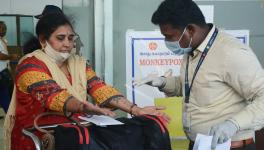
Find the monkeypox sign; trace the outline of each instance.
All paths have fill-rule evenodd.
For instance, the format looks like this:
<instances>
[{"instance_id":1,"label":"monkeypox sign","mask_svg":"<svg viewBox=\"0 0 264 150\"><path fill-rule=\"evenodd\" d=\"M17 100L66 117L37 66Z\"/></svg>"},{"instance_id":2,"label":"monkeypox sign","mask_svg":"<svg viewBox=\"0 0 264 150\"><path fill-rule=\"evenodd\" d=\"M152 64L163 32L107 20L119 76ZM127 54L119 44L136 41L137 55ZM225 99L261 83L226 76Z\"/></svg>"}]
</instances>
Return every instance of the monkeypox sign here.
<instances>
[{"instance_id":1,"label":"monkeypox sign","mask_svg":"<svg viewBox=\"0 0 264 150\"><path fill-rule=\"evenodd\" d=\"M160 33L160 31L138 31L128 30L126 34L126 78L126 83L127 95L128 99L141 106L154 105L154 99L157 98L164 97L164 94L157 89L150 86L146 84L139 86L134 86L133 83L135 80L139 80L151 74L159 76L163 75L170 70L172 71L172 75L179 75L180 66L182 62L182 56L178 56L176 55L166 48L164 41L164 37Z\"/></svg>"},{"instance_id":2,"label":"monkeypox sign","mask_svg":"<svg viewBox=\"0 0 264 150\"><path fill-rule=\"evenodd\" d=\"M167 71L172 71L172 76L176 76L180 74L180 68L182 61L182 56L176 55L166 48L163 35L161 35L160 31L140 31L128 30L126 34L126 84L127 98L138 105L143 106L154 105L154 98L161 98L166 96L155 87L150 86L146 84L139 86L134 86L132 82L140 80L150 75L163 76ZM246 44L249 44L249 30L226 30L226 32L236 37Z\"/></svg>"},{"instance_id":3,"label":"monkeypox sign","mask_svg":"<svg viewBox=\"0 0 264 150\"><path fill-rule=\"evenodd\" d=\"M154 105L155 98L161 98L166 96L158 90L158 88L154 87L144 84L140 86L134 86L132 82L140 80L150 75L162 76L168 72L168 71L172 71L172 76L178 76L180 73L180 68L182 61L182 56L178 56L174 54L169 50L165 47L164 37L159 30L153 31L140 31L128 30L126 34L126 84L127 98L138 105L143 106ZM214 23L214 5L200 5L199 6L205 17L206 23ZM226 32L238 38L244 43L249 44L249 30L226 30Z\"/></svg>"},{"instance_id":4,"label":"monkeypox sign","mask_svg":"<svg viewBox=\"0 0 264 150\"><path fill-rule=\"evenodd\" d=\"M162 76L167 73L165 72L172 71L172 76L179 75L180 67L182 60L182 56L178 56L174 54L166 48L164 41L164 37L159 30L155 31L140 31L128 30L126 34L126 85L127 95L128 99L140 106L154 105L154 99L157 98L165 97L164 94L157 89L145 84L140 86L134 86L132 84L135 80L139 80L146 77L146 76L154 74L160 76ZM205 16L206 22L213 23L214 17L214 5L199 5L200 8Z\"/></svg>"}]
</instances>

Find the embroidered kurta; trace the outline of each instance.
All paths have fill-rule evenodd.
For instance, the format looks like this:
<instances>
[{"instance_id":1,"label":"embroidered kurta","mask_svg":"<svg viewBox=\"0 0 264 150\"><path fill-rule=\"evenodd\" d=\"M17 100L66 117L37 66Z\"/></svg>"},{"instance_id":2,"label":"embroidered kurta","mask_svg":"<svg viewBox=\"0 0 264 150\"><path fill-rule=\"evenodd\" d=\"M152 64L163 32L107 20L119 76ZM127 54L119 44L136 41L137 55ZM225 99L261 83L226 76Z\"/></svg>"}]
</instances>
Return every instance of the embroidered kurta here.
<instances>
[{"instance_id":1,"label":"embroidered kurta","mask_svg":"<svg viewBox=\"0 0 264 150\"><path fill-rule=\"evenodd\" d=\"M11 144L11 148L16 150L21 149L35 149L32 140L25 136L22 132L23 128L31 127L33 125L33 121L36 116L44 112L51 111L55 111L62 112L65 101L72 96L68 90L64 88L57 84L55 80L53 80L52 74L46 64L42 61L38 59L34 56L24 59L17 67L17 73L15 81L16 85L16 95L17 99L16 103L16 118L15 125L12 132ZM95 100L97 104L101 105L106 103L117 97L123 97L117 90L110 86L106 85L104 81L97 77L96 74L91 67L87 63L86 67L86 71L87 93ZM39 120L39 124L50 124L66 122L68 118L56 116L49 116L51 117L46 117L41 120ZM68 76L67 78L72 85L72 76ZM38 133L35 134L39 135Z\"/></svg>"}]
</instances>

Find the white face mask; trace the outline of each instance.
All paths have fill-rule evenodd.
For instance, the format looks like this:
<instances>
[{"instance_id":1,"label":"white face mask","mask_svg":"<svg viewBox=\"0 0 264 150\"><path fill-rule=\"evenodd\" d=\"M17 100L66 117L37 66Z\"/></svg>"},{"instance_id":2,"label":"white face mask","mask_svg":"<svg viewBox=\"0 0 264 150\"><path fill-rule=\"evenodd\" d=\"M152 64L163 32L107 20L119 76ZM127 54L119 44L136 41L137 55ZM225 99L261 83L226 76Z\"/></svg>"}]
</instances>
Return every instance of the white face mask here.
<instances>
[{"instance_id":1,"label":"white face mask","mask_svg":"<svg viewBox=\"0 0 264 150\"><path fill-rule=\"evenodd\" d=\"M53 48L52 48L50 44L46 41L46 47L44 49L45 53L56 63L62 63L69 58L72 54L73 53L62 53L57 51Z\"/></svg>"},{"instance_id":2,"label":"white face mask","mask_svg":"<svg viewBox=\"0 0 264 150\"><path fill-rule=\"evenodd\" d=\"M180 41L182 38L186 30L186 26L183 32L178 41L165 41L165 43L166 47L170 50L175 54L177 55L181 55L186 54L192 51L191 45L192 41L192 37L191 39L188 47L185 48L181 47L180 42Z\"/></svg>"}]
</instances>

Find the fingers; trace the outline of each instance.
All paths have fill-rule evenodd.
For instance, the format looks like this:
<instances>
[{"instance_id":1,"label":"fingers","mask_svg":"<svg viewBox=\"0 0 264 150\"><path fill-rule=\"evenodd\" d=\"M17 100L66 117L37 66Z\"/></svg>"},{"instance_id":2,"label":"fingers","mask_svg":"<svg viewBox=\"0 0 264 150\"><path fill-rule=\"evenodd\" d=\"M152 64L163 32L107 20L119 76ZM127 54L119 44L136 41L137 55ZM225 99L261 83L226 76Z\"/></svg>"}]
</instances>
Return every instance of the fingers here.
<instances>
[{"instance_id":1,"label":"fingers","mask_svg":"<svg viewBox=\"0 0 264 150\"><path fill-rule=\"evenodd\" d=\"M96 105L92 105L94 104L88 102L84 102L85 106L86 106L85 109L86 107L85 113L93 115L93 114L98 115L105 115L109 116L114 117L116 114L110 110L106 108L100 108L100 107Z\"/></svg>"},{"instance_id":2,"label":"fingers","mask_svg":"<svg viewBox=\"0 0 264 150\"><path fill-rule=\"evenodd\" d=\"M134 86L140 86L144 84L153 85L151 84L154 78L159 76L157 75L159 74L153 73L155 74L150 74L145 77L142 78L138 80L135 80L133 83Z\"/></svg>"},{"instance_id":3,"label":"fingers","mask_svg":"<svg viewBox=\"0 0 264 150\"><path fill-rule=\"evenodd\" d=\"M211 149L214 150L215 150L216 146L218 142L219 136L220 136L218 132L217 133L217 128L216 127L212 127L209 132L209 135L213 136L212 142L211 145Z\"/></svg>"},{"instance_id":4,"label":"fingers","mask_svg":"<svg viewBox=\"0 0 264 150\"><path fill-rule=\"evenodd\" d=\"M165 121L169 123L171 119L167 114L159 110L164 110L167 108L163 106L151 106L149 107L155 110L153 110L154 112L153 111L152 115L161 116L163 117Z\"/></svg>"},{"instance_id":5,"label":"fingers","mask_svg":"<svg viewBox=\"0 0 264 150\"><path fill-rule=\"evenodd\" d=\"M11 60L15 60L19 59L19 55L15 54L10 54L11 58Z\"/></svg>"},{"instance_id":6,"label":"fingers","mask_svg":"<svg viewBox=\"0 0 264 150\"><path fill-rule=\"evenodd\" d=\"M223 136L219 136L217 143L220 144L224 143L226 138L224 137L226 136L221 135Z\"/></svg>"},{"instance_id":7,"label":"fingers","mask_svg":"<svg viewBox=\"0 0 264 150\"><path fill-rule=\"evenodd\" d=\"M103 115L106 115L111 117L115 117L117 115L115 113L107 109L104 109L103 107ZM101 107L101 109L102 109L102 108Z\"/></svg>"},{"instance_id":8,"label":"fingers","mask_svg":"<svg viewBox=\"0 0 264 150\"><path fill-rule=\"evenodd\" d=\"M165 85L166 81L165 77L155 77L157 78L153 78L152 82L152 86L161 88L162 87Z\"/></svg>"},{"instance_id":9,"label":"fingers","mask_svg":"<svg viewBox=\"0 0 264 150\"><path fill-rule=\"evenodd\" d=\"M161 112L157 113L156 117L157 116L159 116L163 118L166 122L167 123L169 123L171 119L166 113Z\"/></svg>"},{"instance_id":10,"label":"fingers","mask_svg":"<svg viewBox=\"0 0 264 150\"><path fill-rule=\"evenodd\" d=\"M217 136L213 136L212 142L211 145L212 150L215 150L216 148L217 143L218 139L218 137Z\"/></svg>"},{"instance_id":11,"label":"fingers","mask_svg":"<svg viewBox=\"0 0 264 150\"><path fill-rule=\"evenodd\" d=\"M146 84L152 81L152 78L148 77L144 77L146 78L143 78L139 80L135 80L133 83L134 86L140 86L144 84Z\"/></svg>"},{"instance_id":12,"label":"fingers","mask_svg":"<svg viewBox=\"0 0 264 150\"><path fill-rule=\"evenodd\" d=\"M166 113L159 111L158 110L156 115L159 116L160 116L168 123L169 123L171 119Z\"/></svg>"},{"instance_id":13,"label":"fingers","mask_svg":"<svg viewBox=\"0 0 264 150\"><path fill-rule=\"evenodd\" d=\"M142 84L143 83L138 80L136 80L131 84L134 86L141 86Z\"/></svg>"},{"instance_id":14,"label":"fingers","mask_svg":"<svg viewBox=\"0 0 264 150\"><path fill-rule=\"evenodd\" d=\"M115 116L115 113L111 111L110 110L105 108L101 108L97 106L95 106L95 110L94 111L99 115L105 115L113 117Z\"/></svg>"},{"instance_id":15,"label":"fingers","mask_svg":"<svg viewBox=\"0 0 264 150\"><path fill-rule=\"evenodd\" d=\"M165 120L168 124L171 120L170 116L164 113L162 116Z\"/></svg>"},{"instance_id":16,"label":"fingers","mask_svg":"<svg viewBox=\"0 0 264 150\"><path fill-rule=\"evenodd\" d=\"M85 101L82 103L89 108L90 107L93 105L91 102Z\"/></svg>"},{"instance_id":17,"label":"fingers","mask_svg":"<svg viewBox=\"0 0 264 150\"><path fill-rule=\"evenodd\" d=\"M165 78L166 77L172 76L173 71L174 70L171 69L167 70L164 74Z\"/></svg>"},{"instance_id":18,"label":"fingers","mask_svg":"<svg viewBox=\"0 0 264 150\"><path fill-rule=\"evenodd\" d=\"M164 113L156 110L154 110L154 112L150 115L163 116Z\"/></svg>"},{"instance_id":19,"label":"fingers","mask_svg":"<svg viewBox=\"0 0 264 150\"><path fill-rule=\"evenodd\" d=\"M209 135L212 135L213 136L212 143L212 149L216 147L217 144L221 144L227 141L236 133L238 129L235 124L230 121L227 121L223 122L215 126L213 126L210 130Z\"/></svg>"},{"instance_id":20,"label":"fingers","mask_svg":"<svg viewBox=\"0 0 264 150\"><path fill-rule=\"evenodd\" d=\"M159 116L163 117L163 118L166 122L170 122L171 118L165 113L159 110L163 110L167 108L163 106L147 106L143 108L140 108L140 113L138 113L138 115L142 115L146 114Z\"/></svg>"},{"instance_id":21,"label":"fingers","mask_svg":"<svg viewBox=\"0 0 264 150\"><path fill-rule=\"evenodd\" d=\"M156 110L165 110L167 108L164 106L155 106L156 108Z\"/></svg>"}]
</instances>

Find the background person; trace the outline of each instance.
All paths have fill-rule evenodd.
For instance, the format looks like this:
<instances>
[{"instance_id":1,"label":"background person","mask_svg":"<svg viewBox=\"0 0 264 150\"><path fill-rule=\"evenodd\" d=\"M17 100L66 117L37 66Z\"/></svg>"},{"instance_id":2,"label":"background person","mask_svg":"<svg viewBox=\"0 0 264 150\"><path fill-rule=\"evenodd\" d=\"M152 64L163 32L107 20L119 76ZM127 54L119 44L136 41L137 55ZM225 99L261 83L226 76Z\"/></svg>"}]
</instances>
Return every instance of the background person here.
<instances>
[{"instance_id":1,"label":"background person","mask_svg":"<svg viewBox=\"0 0 264 150\"><path fill-rule=\"evenodd\" d=\"M18 58L19 57L15 54L8 54L7 43L7 41L5 37L7 31L7 27L4 21L0 21L0 104L3 108L5 112L7 112L11 98L12 93L13 89L13 81L12 76L8 67L10 59L11 60L17 60Z\"/></svg>"}]
</instances>

